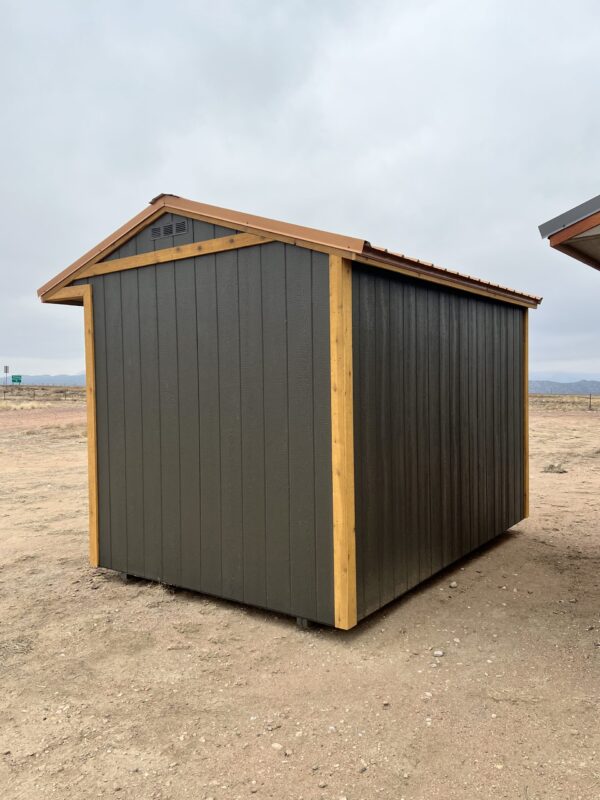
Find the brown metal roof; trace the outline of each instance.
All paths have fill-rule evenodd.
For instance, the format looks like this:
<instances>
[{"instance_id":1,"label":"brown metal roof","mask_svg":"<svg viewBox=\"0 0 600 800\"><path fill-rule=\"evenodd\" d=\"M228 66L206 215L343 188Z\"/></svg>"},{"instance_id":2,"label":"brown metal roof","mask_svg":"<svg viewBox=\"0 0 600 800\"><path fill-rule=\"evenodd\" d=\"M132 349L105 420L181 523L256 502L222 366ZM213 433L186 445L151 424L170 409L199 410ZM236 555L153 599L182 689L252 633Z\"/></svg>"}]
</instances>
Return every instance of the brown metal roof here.
<instances>
[{"instance_id":1,"label":"brown metal roof","mask_svg":"<svg viewBox=\"0 0 600 800\"><path fill-rule=\"evenodd\" d=\"M535 307L541 302L541 298L436 266L427 262L372 246L364 240L297 225L197 202L169 194L161 194L154 198L146 208L40 288L37 294L44 300L51 291L66 285L77 277L77 273L110 253L152 220L164 213L169 212L200 218L240 230L267 233L273 237L340 253L353 260L435 281L468 291L527 306Z\"/></svg>"}]
</instances>

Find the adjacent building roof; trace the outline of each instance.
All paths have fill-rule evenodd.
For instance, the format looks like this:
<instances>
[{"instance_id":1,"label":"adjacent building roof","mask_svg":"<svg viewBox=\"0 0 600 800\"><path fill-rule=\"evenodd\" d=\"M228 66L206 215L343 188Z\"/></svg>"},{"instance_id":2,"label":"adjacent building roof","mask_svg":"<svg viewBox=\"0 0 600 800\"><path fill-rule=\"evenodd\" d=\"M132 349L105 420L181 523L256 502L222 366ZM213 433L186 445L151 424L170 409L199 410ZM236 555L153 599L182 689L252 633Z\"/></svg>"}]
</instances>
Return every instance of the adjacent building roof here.
<instances>
[{"instance_id":1,"label":"adjacent building roof","mask_svg":"<svg viewBox=\"0 0 600 800\"><path fill-rule=\"evenodd\" d=\"M168 212L203 220L246 232L265 234L275 239L340 255L361 263L398 272L429 281L526 307L538 307L541 298L464 274L448 270L428 262L374 246L364 239L350 237L209 205L193 201L170 194L161 194L151 200L146 208L45 284L37 291L42 300L48 300L53 293L71 283L87 267L101 260L161 215Z\"/></svg>"},{"instance_id":2,"label":"adjacent building roof","mask_svg":"<svg viewBox=\"0 0 600 800\"><path fill-rule=\"evenodd\" d=\"M594 268L600 269L600 194L539 226L539 230L542 238L548 238L551 247L561 251Z\"/></svg>"}]
</instances>

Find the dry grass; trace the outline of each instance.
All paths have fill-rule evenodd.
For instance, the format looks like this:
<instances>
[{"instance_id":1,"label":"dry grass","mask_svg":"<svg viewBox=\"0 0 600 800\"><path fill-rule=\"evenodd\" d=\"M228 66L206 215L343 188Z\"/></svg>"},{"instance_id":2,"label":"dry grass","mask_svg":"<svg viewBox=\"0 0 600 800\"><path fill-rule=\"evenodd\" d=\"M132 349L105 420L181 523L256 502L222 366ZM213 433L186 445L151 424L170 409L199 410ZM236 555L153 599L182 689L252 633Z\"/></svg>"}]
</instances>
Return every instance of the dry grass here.
<instances>
[{"instance_id":1,"label":"dry grass","mask_svg":"<svg viewBox=\"0 0 600 800\"><path fill-rule=\"evenodd\" d=\"M542 394L529 394L530 409L537 411L560 411L564 412L573 411L589 411L592 413L596 413L600 412L600 396L591 396L591 404L589 395L564 395Z\"/></svg>"},{"instance_id":2,"label":"dry grass","mask_svg":"<svg viewBox=\"0 0 600 800\"><path fill-rule=\"evenodd\" d=\"M0 386L0 411L16 411L40 409L50 407L59 402L71 402L85 400L85 387L39 386Z\"/></svg>"}]
</instances>

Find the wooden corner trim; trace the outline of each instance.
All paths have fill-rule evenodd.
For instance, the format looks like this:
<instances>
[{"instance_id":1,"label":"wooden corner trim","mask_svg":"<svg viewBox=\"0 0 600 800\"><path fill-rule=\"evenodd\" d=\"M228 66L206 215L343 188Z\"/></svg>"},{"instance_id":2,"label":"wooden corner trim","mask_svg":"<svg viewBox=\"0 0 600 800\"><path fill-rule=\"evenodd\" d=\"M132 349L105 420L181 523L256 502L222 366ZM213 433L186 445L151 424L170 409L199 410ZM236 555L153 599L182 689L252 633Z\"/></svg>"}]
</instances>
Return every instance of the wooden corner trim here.
<instances>
[{"instance_id":1,"label":"wooden corner trim","mask_svg":"<svg viewBox=\"0 0 600 800\"><path fill-rule=\"evenodd\" d=\"M339 255L329 255L331 399L332 451L333 531L334 588L334 603L335 627L347 630L357 625L354 465L352 346L352 263Z\"/></svg>"},{"instance_id":2,"label":"wooden corner trim","mask_svg":"<svg viewBox=\"0 0 600 800\"><path fill-rule=\"evenodd\" d=\"M81 300L84 310L84 324L86 379L87 435L88 470L89 514L89 561L91 566L97 567L99 562L98 494L97 455L96 399L93 302L92 288L90 284L65 287L56 291L44 302L61 303Z\"/></svg>"},{"instance_id":3,"label":"wooden corner trim","mask_svg":"<svg viewBox=\"0 0 600 800\"><path fill-rule=\"evenodd\" d=\"M530 472L529 467L529 376L528 362L529 356L529 328L528 309L524 309L523 314L523 401L523 457L524 471L523 494L523 504L524 518L529 517L529 498L530 494L529 489Z\"/></svg>"}]
</instances>

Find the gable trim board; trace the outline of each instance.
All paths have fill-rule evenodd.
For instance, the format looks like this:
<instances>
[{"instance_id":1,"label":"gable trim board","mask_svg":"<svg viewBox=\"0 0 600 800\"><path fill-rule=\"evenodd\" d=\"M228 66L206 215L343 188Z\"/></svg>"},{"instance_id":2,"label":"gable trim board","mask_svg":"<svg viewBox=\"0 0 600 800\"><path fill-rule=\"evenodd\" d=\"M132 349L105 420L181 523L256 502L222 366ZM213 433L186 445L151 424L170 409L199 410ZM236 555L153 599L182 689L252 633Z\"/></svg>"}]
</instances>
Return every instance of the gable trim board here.
<instances>
[{"instance_id":1,"label":"gable trim board","mask_svg":"<svg viewBox=\"0 0 600 800\"><path fill-rule=\"evenodd\" d=\"M331 465L333 625L346 630L356 625L359 617L357 598L357 549L355 513L357 500L355 496L355 438L353 398L355 392L352 293L353 272L357 267L382 269L413 279L424 279L432 288L451 289L517 306L523 315L523 346L522 357L524 403L522 410L523 440L522 509L527 517L529 496L527 394L527 326L528 308L537 305L539 298L518 294L510 300L503 294L497 298L496 291L481 286L466 288L453 277L426 272L426 265L406 267L396 262L400 257L389 254L378 256L357 254L346 250L344 256L335 248L318 243L314 246L303 244L297 238L288 243L329 255L329 333ZM92 280L115 273L147 267L185 269L188 263L203 262L219 253L236 252L278 241L286 243L288 236L246 232L106 261L100 261L165 212L167 204L128 227L124 235L110 238L108 246L95 248L91 257L80 259L78 267L67 275L59 276L40 290L42 302L84 305L88 431L89 501L89 553L91 566L99 565L98 462L96 408L96 372L94 348L94 314ZM204 221L229 224L243 230L244 223L239 219L221 217L213 220L202 214ZM174 213L191 215L190 210L174 204L168 208ZM74 280L87 280L85 284L67 285Z\"/></svg>"},{"instance_id":2,"label":"gable trim board","mask_svg":"<svg viewBox=\"0 0 600 800\"><path fill-rule=\"evenodd\" d=\"M112 273L140 267L154 265L186 259L208 254L240 249L270 242L273 239L253 234L238 234L232 236L222 237L173 247L105 261L101 261L84 268L77 275L78 279Z\"/></svg>"}]
</instances>

